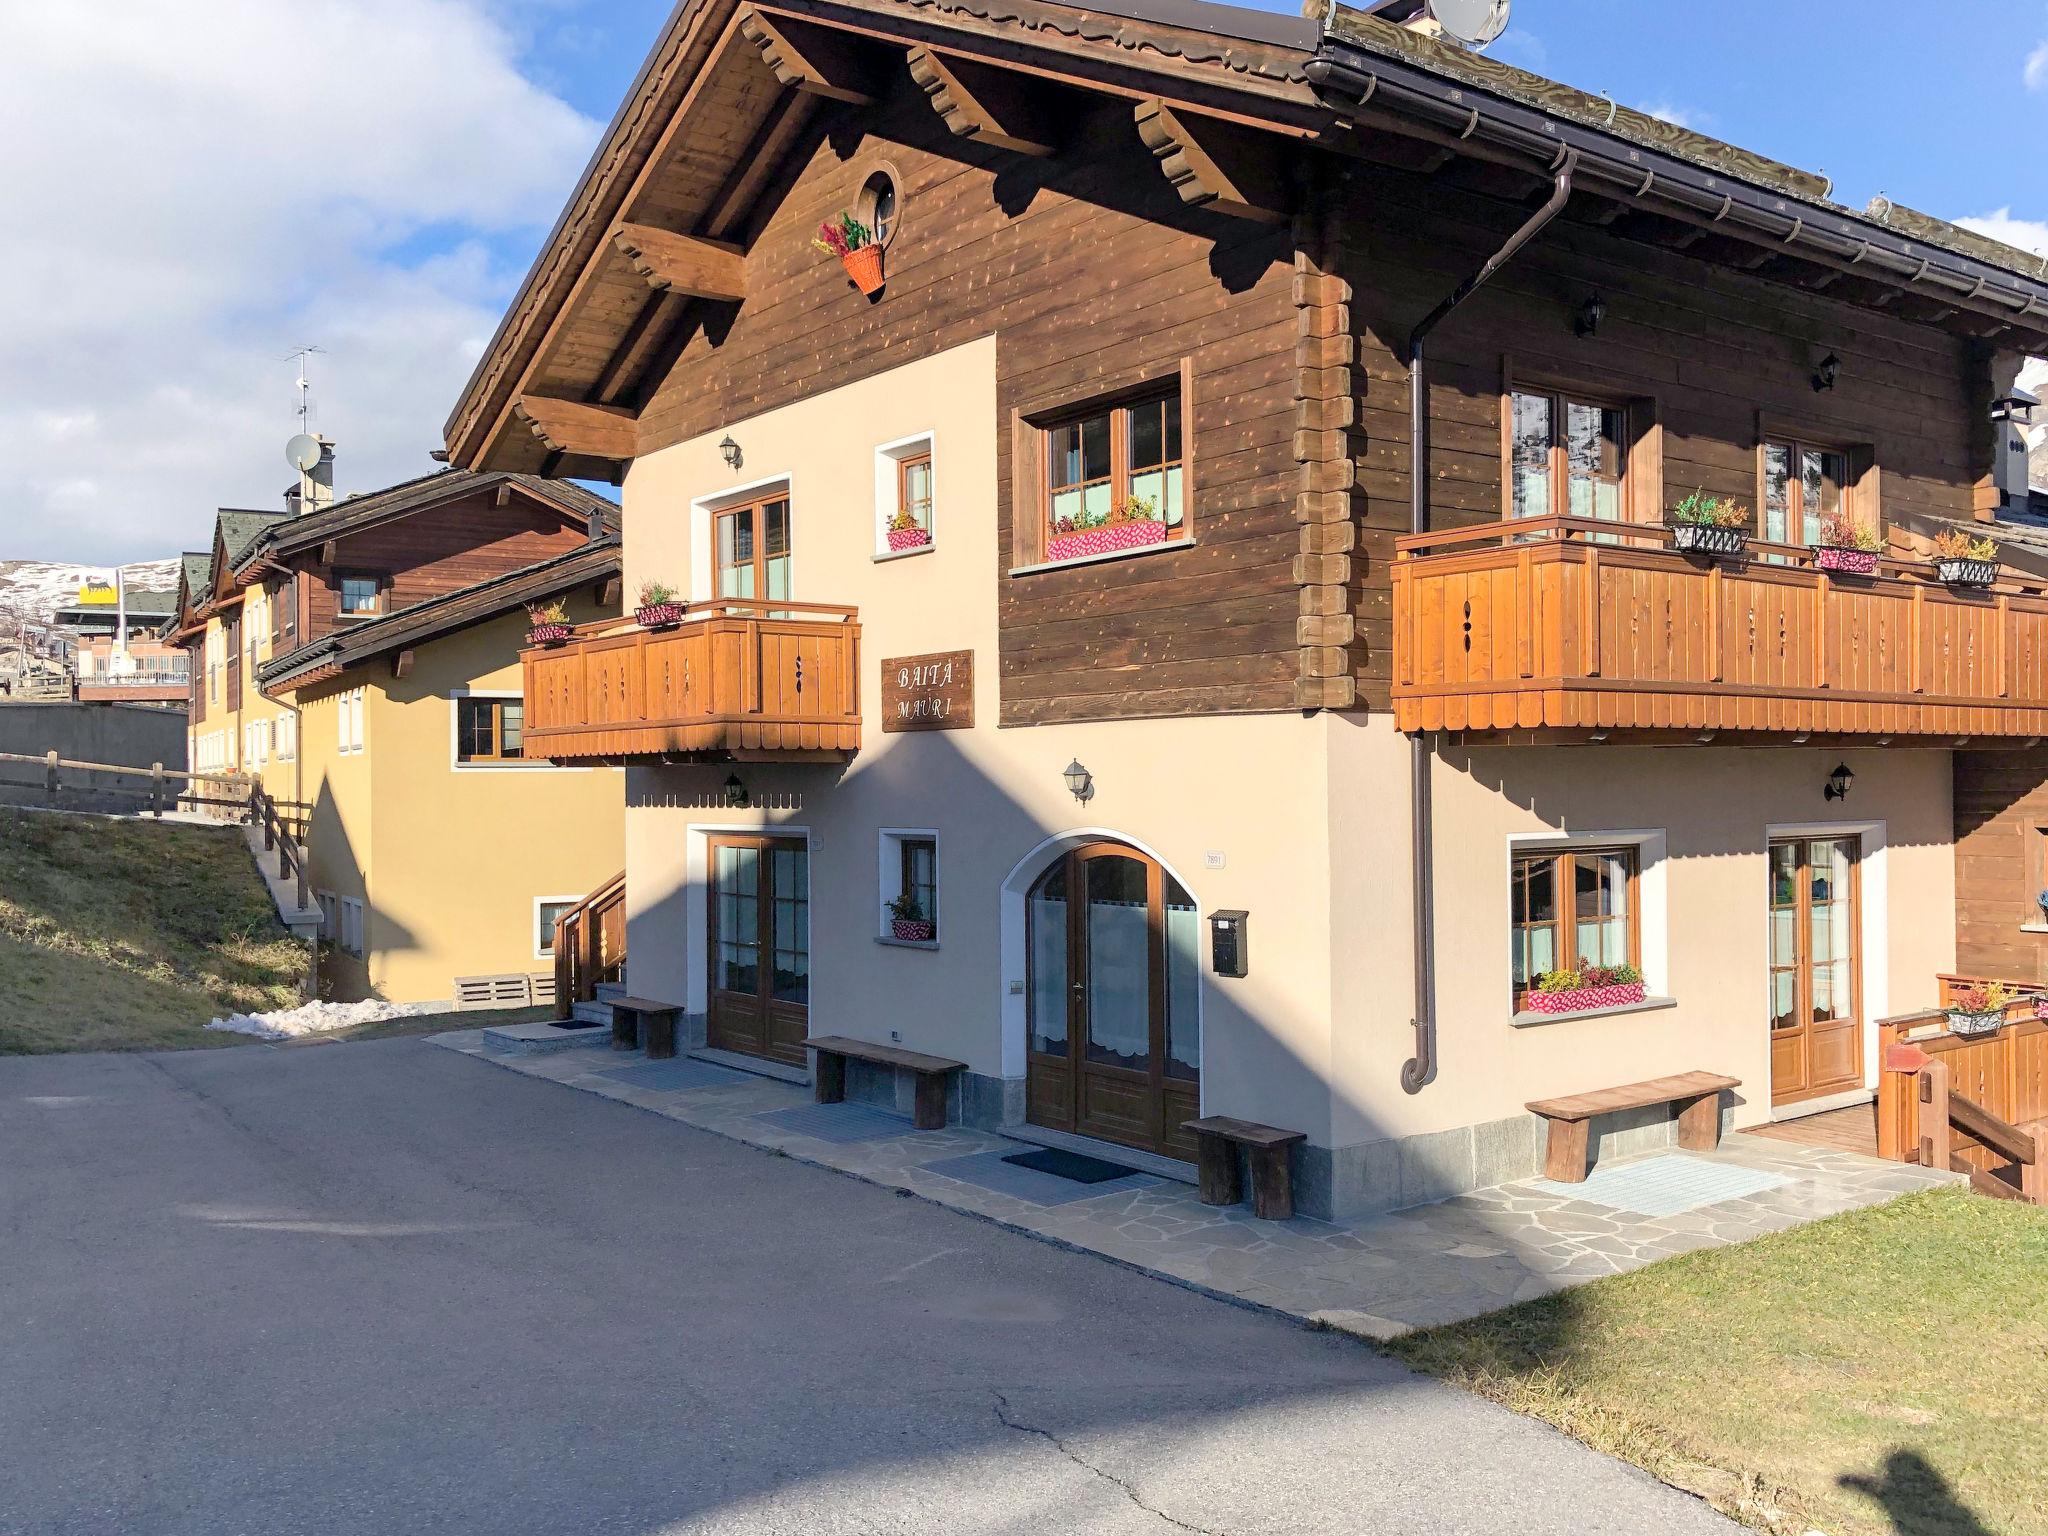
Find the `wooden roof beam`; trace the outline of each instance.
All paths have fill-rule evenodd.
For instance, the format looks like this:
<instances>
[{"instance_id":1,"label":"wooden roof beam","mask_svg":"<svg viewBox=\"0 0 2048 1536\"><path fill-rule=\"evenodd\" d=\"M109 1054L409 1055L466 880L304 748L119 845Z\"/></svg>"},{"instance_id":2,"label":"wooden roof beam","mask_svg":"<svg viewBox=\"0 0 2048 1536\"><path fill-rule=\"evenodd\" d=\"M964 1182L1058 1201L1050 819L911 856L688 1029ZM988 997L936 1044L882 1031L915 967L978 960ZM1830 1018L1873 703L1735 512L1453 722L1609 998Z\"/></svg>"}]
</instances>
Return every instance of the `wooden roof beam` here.
<instances>
[{"instance_id":1,"label":"wooden roof beam","mask_svg":"<svg viewBox=\"0 0 2048 1536\"><path fill-rule=\"evenodd\" d=\"M740 30L745 39L759 49L764 61L782 84L799 91L857 105L871 104L877 93L871 71L846 34L778 14L772 20L759 11L749 10L740 17Z\"/></svg>"},{"instance_id":2,"label":"wooden roof beam","mask_svg":"<svg viewBox=\"0 0 2048 1536\"><path fill-rule=\"evenodd\" d=\"M624 408L524 393L513 402L514 414L551 453L618 462L634 458L638 451L638 417Z\"/></svg>"},{"instance_id":3,"label":"wooden roof beam","mask_svg":"<svg viewBox=\"0 0 2048 1536\"><path fill-rule=\"evenodd\" d=\"M1057 143L1048 111L1023 76L968 59L940 54L921 46L910 49L907 62L913 79L923 89L949 130L957 136L1029 156L1052 155Z\"/></svg>"},{"instance_id":4,"label":"wooden roof beam","mask_svg":"<svg viewBox=\"0 0 2048 1536\"><path fill-rule=\"evenodd\" d=\"M1279 139L1215 119L1202 117L1153 98L1137 102L1134 112L1139 135L1184 203L1261 223L1281 223L1287 219L1287 176Z\"/></svg>"},{"instance_id":5,"label":"wooden roof beam","mask_svg":"<svg viewBox=\"0 0 2048 1536\"><path fill-rule=\"evenodd\" d=\"M724 302L737 302L745 298L744 254L737 245L679 234L641 224L623 223L613 232L612 242L653 290Z\"/></svg>"}]
</instances>

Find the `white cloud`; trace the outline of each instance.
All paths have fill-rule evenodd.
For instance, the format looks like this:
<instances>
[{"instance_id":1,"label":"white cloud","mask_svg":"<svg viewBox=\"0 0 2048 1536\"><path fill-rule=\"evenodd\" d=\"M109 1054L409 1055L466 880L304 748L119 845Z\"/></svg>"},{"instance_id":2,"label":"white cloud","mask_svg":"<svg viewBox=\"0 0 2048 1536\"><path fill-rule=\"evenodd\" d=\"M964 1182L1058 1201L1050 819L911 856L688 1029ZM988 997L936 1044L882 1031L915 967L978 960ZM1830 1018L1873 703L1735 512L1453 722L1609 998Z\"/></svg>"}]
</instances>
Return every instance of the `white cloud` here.
<instances>
[{"instance_id":1,"label":"white cloud","mask_svg":"<svg viewBox=\"0 0 2048 1536\"><path fill-rule=\"evenodd\" d=\"M1661 99L1654 102L1644 104L1639 109L1647 115L1686 129L1702 130L1713 121L1713 114L1700 109L1683 107L1666 100Z\"/></svg>"},{"instance_id":2,"label":"white cloud","mask_svg":"<svg viewBox=\"0 0 2048 1536\"><path fill-rule=\"evenodd\" d=\"M2024 251L2048 256L2048 221L2016 217L2008 205L1987 214L1963 217L1955 220L1958 225Z\"/></svg>"},{"instance_id":3,"label":"white cloud","mask_svg":"<svg viewBox=\"0 0 2048 1536\"><path fill-rule=\"evenodd\" d=\"M216 504L274 505L289 475L280 446L293 429L290 348L313 340L319 425L339 442L342 488L369 489L426 470L444 418L519 274L490 257L490 241L508 233L530 241L554 216L599 128L519 73L514 39L477 0L328 0L317 7L239 0L168 6L153 0L101 0L93 5L9 6L8 47L0 52L0 182L10 217L0 225L0 555L111 561L204 546Z\"/></svg>"},{"instance_id":4,"label":"white cloud","mask_svg":"<svg viewBox=\"0 0 2048 1536\"><path fill-rule=\"evenodd\" d=\"M2029 55L2023 66L2023 80L2028 88L2034 90L2048 90L2048 39L2044 39Z\"/></svg>"}]
</instances>

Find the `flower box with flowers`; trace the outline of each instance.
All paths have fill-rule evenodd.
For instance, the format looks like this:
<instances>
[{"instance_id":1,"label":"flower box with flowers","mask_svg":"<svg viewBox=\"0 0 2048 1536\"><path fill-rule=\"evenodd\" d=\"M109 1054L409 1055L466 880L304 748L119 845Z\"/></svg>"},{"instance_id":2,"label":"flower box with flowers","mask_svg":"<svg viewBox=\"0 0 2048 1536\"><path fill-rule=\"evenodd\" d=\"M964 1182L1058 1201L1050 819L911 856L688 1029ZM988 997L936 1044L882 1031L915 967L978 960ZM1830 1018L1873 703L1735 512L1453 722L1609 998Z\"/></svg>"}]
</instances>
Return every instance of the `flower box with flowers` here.
<instances>
[{"instance_id":1,"label":"flower box with flowers","mask_svg":"<svg viewBox=\"0 0 2048 1536\"><path fill-rule=\"evenodd\" d=\"M2007 1007L2020 997L2016 989L2002 982L1989 982L1963 987L1952 993L1945 1007L1949 1031L1959 1037L1976 1037L1994 1034L2004 1025Z\"/></svg>"},{"instance_id":2,"label":"flower box with flowers","mask_svg":"<svg viewBox=\"0 0 2048 1536\"><path fill-rule=\"evenodd\" d=\"M1104 512L1083 512L1076 516L1056 518L1047 541L1045 558L1049 562L1072 560L1164 543L1168 530L1153 501L1133 497Z\"/></svg>"},{"instance_id":3,"label":"flower box with flowers","mask_svg":"<svg viewBox=\"0 0 2048 1536\"><path fill-rule=\"evenodd\" d=\"M544 603L536 603L528 606L529 627L528 642L531 646L552 647L565 643L573 633L564 604L557 600Z\"/></svg>"},{"instance_id":4,"label":"flower box with flowers","mask_svg":"<svg viewBox=\"0 0 2048 1536\"><path fill-rule=\"evenodd\" d=\"M891 923L892 937L901 942L930 942L934 938L934 924L928 920L896 918Z\"/></svg>"},{"instance_id":5,"label":"flower box with flowers","mask_svg":"<svg viewBox=\"0 0 2048 1536\"><path fill-rule=\"evenodd\" d=\"M931 532L913 521L906 521L900 518L888 528L886 535L888 548L892 552L901 552L929 546L931 542Z\"/></svg>"},{"instance_id":6,"label":"flower box with flowers","mask_svg":"<svg viewBox=\"0 0 2048 1536\"><path fill-rule=\"evenodd\" d=\"M1998 572L1997 547L1993 539L1973 537L1957 528L1940 533L1934 540L1933 558L1938 579L1949 586L1988 587L1996 581Z\"/></svg>"},{"instance_id":7,"label":"flower box with flowers","mask_svg":"<svg viewBox=\"0 0 2048 1536\"><path fill-rule=\"evenodd\" d=\"M641 628L658 629L672 627L681 623L683 616L683 606L677 599L676 592L659 582L646 582L641 587L635 612L635 621Z\"/></svg>"},{"instance_id":8,"label":"flower box with flowers","mask_svg":"<svg viewBox=\"0 0 2048 1536\"><path fill-rule=\"evenodd\" d=\"M1817 568L1839 574L1868 575L1875 573L1884 544L1882 535L1856 521L1845 512L1837 512L1822 523L1820 543L1811 548Z\"/></svg>"},{"instance_id":9,"label":"flower box with flowers","mask_svg":"<svg viewBox=\"0 0 2048 1536\"><path fill-rule=\"evenodd\" d=\"M1746 548L1748 536L1748 510L1740 504L1696 490L1682 500L1672 511L1670 521L1673 548L1683 553L1725 558L1740 556Z\"/></svg>"},{"instance_id":10,"label":"flower box with flowers","mask_svg":"<svg viewBox=\"0 0 2048 1536\"><path fill-rule=\"evenodd\" d=\"M1554 1015L1630 1006L1646 1001L1646 985L1639 971L1631 965L1545 972L1525 998L1525 1009L1530 1012Z\"/></svg>"}]
</instances>

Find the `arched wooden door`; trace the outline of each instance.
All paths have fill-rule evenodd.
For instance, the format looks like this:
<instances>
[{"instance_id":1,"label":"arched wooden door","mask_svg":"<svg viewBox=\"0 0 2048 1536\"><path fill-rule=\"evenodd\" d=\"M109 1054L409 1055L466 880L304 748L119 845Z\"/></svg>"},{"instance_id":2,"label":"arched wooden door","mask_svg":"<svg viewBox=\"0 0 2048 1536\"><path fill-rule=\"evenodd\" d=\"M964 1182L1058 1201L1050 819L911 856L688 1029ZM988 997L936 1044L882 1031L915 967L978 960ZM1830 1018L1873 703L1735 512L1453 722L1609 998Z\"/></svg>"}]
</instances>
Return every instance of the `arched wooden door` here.
<instances>
[{"instance_id":1,"label":"arched wooden door","mask_svg":"<svg viewBox=\"0 0 2048 1536\"><path fill-rule=\"evenodd\" d=\"M1029 1015L1027 1115L1029 1122L1191 1160L1197 1149L1181 1124L1200 1115L1199 914L1186 889L1154 860L1127 845L1107 842L1077 846L1042 873L1027 897Z\"/></svg>"}]
</instances>

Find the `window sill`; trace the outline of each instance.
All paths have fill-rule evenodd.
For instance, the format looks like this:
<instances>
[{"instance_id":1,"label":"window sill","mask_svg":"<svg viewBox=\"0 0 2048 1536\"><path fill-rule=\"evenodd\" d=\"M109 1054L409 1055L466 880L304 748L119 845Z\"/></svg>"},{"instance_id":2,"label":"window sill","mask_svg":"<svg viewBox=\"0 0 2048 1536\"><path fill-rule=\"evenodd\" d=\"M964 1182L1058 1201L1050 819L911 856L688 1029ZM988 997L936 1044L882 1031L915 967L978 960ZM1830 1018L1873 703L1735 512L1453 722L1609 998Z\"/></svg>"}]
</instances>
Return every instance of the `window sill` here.
<instances>
[{"instance_id":1,"label":"window sill","mask_svg":"<svg viewBox=\"0 0 2048 1536\"><path fill-rule=\"evenodd\" d=\"M1047 571L1075 568L1160 554L1194 547L1197 541L1191 537L1166 539L1162 542L1057 561L1042 562L1014 567L1007 572L1010 577L1024 576Z\"/></svg>"},{"instance_id":2,"label":"window sill","mask_svg":"<svg viewBox=\"0 0 2048 1536\"><path fill-rule=\"evenodd\" d=\"M881 550L874 553L871 560L876 563L900 560L933 553L937 550L935 540L924 544L901 550Z\"/></svg>"},{"instance_id":3,"label":"window sill","mask_svg":"<svg viewBox=\"0 0 2048 1536\"><path fill-rule=\"evenodd\" d=\"M891 936L878 935L873 939L877 945L915 950L936 951L940 948L940 943L937 939L922 941L899 940Z\"/></svg>"},{"instance_id":4,"label":"window sill","mask_svg":"<svg viewBox=\"0 0 2048 1536\"><path fill-rule=\"evenodd\" d=\"M1510 1019L1511 1026L1519 1029L1566 1022L1668 1009L1676 1006L1676 998L1652 996L1636 1003L1564 1013L1544 1013L1524 1011L1513 1014Z\"/></svg>"},{"instance_id":5,"label":"window sill","mask_svg":"<svg viewBox=\"0 0 2048 1536\"><path fill-rule=\"evenodd\" d=\"M2020 928L2020 932L2035 934L2048 934L2048 923L2023 923Z\"/></svg>"}]
</instances>

